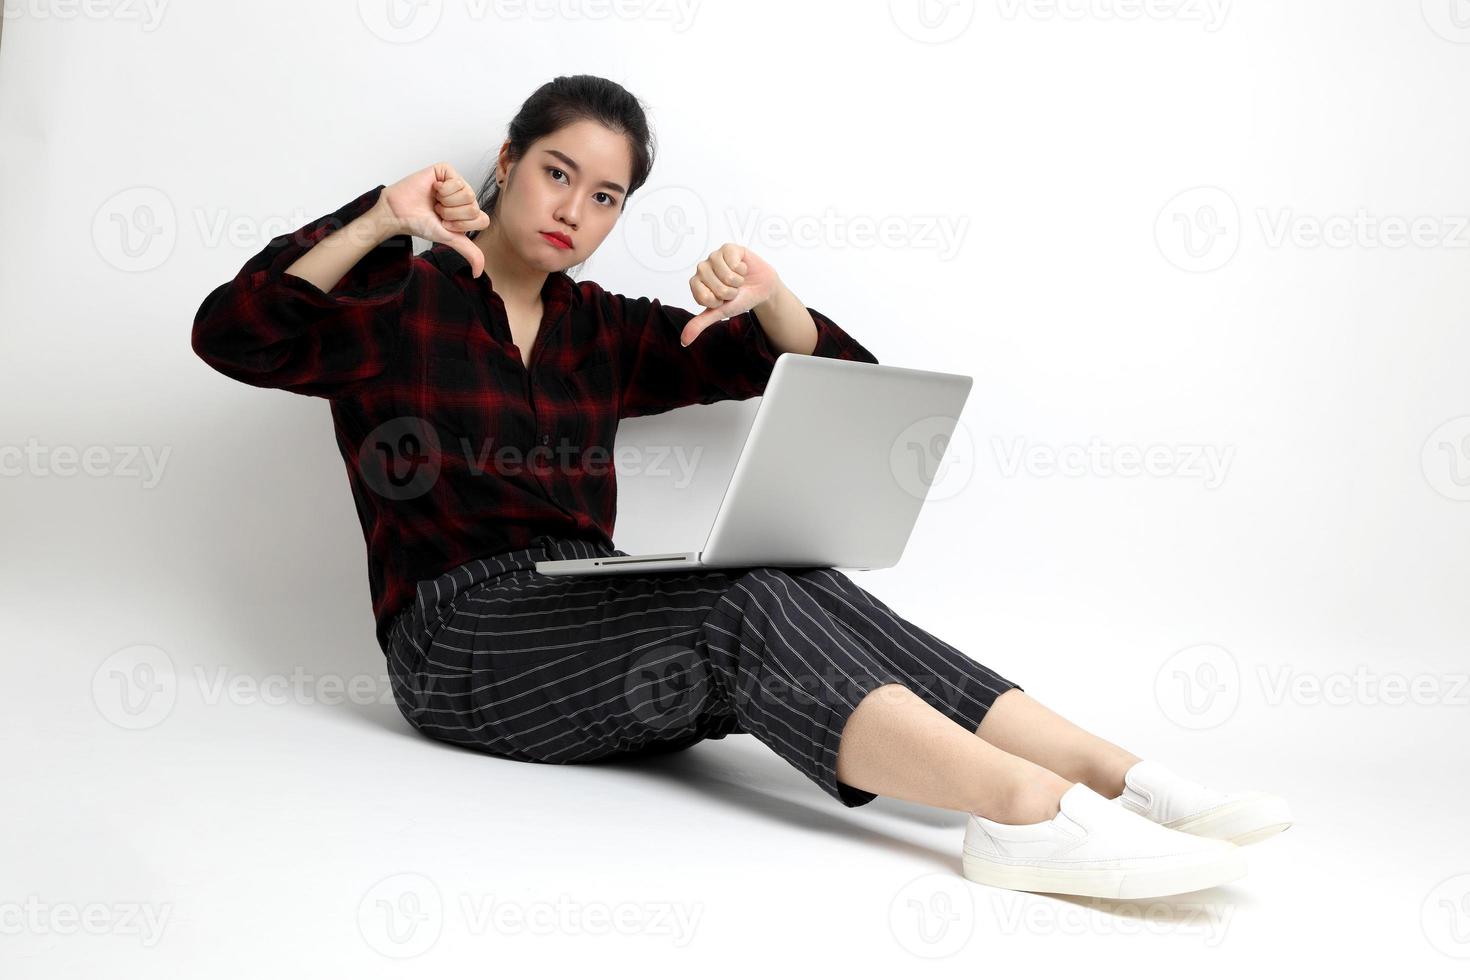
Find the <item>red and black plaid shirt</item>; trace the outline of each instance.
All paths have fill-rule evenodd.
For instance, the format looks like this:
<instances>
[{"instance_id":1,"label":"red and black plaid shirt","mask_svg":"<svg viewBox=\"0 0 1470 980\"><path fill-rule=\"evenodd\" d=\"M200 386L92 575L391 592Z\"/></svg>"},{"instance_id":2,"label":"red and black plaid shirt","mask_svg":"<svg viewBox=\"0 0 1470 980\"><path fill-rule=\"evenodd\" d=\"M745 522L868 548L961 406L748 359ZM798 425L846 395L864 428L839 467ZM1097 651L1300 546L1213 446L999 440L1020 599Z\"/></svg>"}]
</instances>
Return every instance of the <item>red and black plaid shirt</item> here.
<instances>
[{"instance_id":1,"label":"red and black plaid shirt","mask_svg":"<svg viewBox=\"0 0 1470 980\"><path fill-rule=\"evenodd\" d=\"M284 270L316 243L374 206L384 184L270 244L204 299L193 324L192 350L215 370L245 383L327 398L366 543L369 582L379 642L386 653L389 626L422 581L469 561L524 547L541 533L611 542L617 507L612 451L619 419L762 394L777 359L752 311L712 324L687 348L679 346L681 330L694 313L647 298L631 299L559 272L548 275L542 292L544 315L527 370L513 341L505 308L486 274L474 279L465 258L441 243L415 255L408 234L389 238L353 267L329 294ZM877 363L873 355L824 315L810 309L819 333L814 355Z\"/></svg>"}]
</instances>

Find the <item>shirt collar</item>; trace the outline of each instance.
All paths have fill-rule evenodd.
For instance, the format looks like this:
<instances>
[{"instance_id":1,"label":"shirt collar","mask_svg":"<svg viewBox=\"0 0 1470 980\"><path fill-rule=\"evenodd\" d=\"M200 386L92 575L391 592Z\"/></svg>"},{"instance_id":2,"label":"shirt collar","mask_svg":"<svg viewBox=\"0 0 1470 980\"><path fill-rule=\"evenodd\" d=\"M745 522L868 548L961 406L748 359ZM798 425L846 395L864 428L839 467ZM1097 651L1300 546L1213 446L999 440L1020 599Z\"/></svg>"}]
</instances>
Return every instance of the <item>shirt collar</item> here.
<instances>
[{"instance_id":1,"label":"shirt collar","mask_svg":"<svg viewBox=\"0 0 1470 980\"><path fill-rule=\"evenodd\" d=\"M542 298L548 309L553 309L559 313L569 307L575 282L562 270L548 274L542 290ZM451 246L443 243L433 243L426 254L427 258L436 265L448 276L458 276L463 270L468 277L470 266L468 260ZM487 284L493 288L493 284L488 275L484 274Z\"/></svg>"}]
</instances>

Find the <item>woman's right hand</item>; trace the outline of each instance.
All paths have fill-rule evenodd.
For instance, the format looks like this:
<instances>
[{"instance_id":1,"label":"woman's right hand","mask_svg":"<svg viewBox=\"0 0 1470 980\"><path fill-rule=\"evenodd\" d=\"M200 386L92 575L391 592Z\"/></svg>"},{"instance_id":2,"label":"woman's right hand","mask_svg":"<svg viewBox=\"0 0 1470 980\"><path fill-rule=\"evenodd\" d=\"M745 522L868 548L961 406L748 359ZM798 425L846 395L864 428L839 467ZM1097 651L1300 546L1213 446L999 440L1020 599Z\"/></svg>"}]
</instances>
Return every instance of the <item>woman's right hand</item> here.
<instances>
[{"instance_id":1,"label":"woman's right hand","mask_svg":"<svg viewBox=\"0 0 1470 980\"><path fill-rule=\"evenodd\" d=\"M440 161L385 187L377 202L385 217L398 231L434 242L447 244L467 259L476 278L483 273L484 253L466 236L467 232L488 227L489 217L479 208L475 192L450 164Z\"/></svg>"}]
</instances>

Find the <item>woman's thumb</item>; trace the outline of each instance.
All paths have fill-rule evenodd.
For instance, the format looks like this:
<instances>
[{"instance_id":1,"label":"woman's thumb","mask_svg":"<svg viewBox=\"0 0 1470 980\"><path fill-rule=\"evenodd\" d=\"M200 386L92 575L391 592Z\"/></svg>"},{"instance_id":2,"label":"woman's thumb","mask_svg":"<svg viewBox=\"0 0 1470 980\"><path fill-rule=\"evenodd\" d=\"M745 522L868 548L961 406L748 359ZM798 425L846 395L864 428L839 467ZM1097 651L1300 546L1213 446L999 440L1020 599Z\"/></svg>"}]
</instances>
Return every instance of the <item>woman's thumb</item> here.
<instances>
[{"instance_id":1,"label":"woman's thumb","mask_svg":"<svg viewBox=\"0 0 1470 980\"><path fill-rule=\"evenodd\" d=\"M464 233L451 233L452 236L448 244L469 261L474 279L482 275L484 264L484 253Z\"/></svg>"}]
</instances>

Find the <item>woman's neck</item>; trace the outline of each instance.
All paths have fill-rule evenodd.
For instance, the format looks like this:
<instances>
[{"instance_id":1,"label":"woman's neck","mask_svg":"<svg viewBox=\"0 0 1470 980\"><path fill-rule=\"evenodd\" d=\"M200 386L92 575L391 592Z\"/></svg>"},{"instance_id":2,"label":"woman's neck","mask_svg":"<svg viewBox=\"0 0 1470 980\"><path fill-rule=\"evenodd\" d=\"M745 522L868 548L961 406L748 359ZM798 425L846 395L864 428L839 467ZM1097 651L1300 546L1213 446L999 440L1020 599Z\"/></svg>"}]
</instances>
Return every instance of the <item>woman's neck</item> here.
<instances>
[{"instance_id":1,"label":"woman's neck","mask_svg":"<svg viewBox=\"0 0 1470 980\"><path fill-rule=\"evenodd\" d=\"M498 226L493 222L472 241L485 257L484 271L489 277L494 290L506 305L519 309L531 309L537 306L547 278L547 272L526 265L500 234Z\"/></svg>"}]
</instances>

